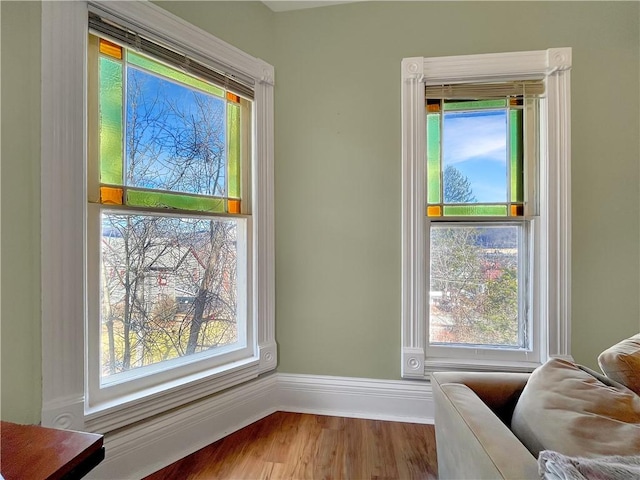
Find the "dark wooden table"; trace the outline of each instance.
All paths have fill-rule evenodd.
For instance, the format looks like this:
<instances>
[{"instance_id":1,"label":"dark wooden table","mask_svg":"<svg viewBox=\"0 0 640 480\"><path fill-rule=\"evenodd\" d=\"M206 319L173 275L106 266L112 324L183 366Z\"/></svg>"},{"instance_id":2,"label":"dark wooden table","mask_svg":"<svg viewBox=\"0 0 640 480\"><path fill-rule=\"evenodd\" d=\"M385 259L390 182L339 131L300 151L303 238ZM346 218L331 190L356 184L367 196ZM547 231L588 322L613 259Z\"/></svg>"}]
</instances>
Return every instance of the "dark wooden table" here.
<instances>
[{"instance_id":1,"label":"dark wooden table","mask_svg":"<svg viewBox=\"0 0 640 480\"><path fill-rule=\"evenodd\" d=\"M104 458L103 435L47 428L33 425L20 425L2 421L0 425L0 472L6 480L23 479L36 480L79 479L101 462Z\"/></svg>"}]
</instances>

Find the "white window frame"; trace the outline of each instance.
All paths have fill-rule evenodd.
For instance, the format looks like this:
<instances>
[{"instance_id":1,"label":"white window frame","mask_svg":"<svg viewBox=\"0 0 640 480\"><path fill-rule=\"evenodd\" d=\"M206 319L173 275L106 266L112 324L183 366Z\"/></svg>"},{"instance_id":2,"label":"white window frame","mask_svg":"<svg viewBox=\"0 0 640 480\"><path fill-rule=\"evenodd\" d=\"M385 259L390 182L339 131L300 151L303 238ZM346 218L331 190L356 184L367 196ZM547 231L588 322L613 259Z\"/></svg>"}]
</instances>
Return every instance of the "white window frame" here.
<instances>
[{"instance_id":1,"label":"white window frame","mask_svg":"<svg viewBox=\"0 0 640 480\"><path fill-rule=\"evenodd\" d=\"M42 2L41 175L41 205L42 371L43 379L42 424L48 426L106 432L122 427L249 380L274 369L277 364L274 312L273 112L274 71L272 66L239 50L148 2L139 1L125 2L78 1L74 2ZM89 9L118 22L136 26L155 41L176 45L230 74L254 83L252 183L252 209L248 248L250 261L248 268L251 280L248 312L251 344L247 355L231 364L197 371L165 383L140 389L118 398L96 404L90 402L87 393L87 306L86 189L87 115L86 94L88 15Z\"/></svg>"},{"instance_id":2,"label":"white window frame","mask_svg":"<svg viewBox=\"0 0 640 480\"><path fill-rule=\"evenodd\" d=\"M402 337L401 374L403 378L427 379L430 372L440 370L479 370L530 371L551 357L570 358L571 279L570 90L571 47L534 51L425 58L415 57L403 59L401 67L402 143ZM533 324L533 353L523 355L493 354L491 349L454 348L429 346L427 318L428 301L429 223L426 217L426 134L424 96L424 85L501 81L544 78L546 82L546 92L540 107L540 148L538 166L538 187L539 215L534 220L534 241L531 264L533 274L531 315Z\"/></svg>"}]
</instances>

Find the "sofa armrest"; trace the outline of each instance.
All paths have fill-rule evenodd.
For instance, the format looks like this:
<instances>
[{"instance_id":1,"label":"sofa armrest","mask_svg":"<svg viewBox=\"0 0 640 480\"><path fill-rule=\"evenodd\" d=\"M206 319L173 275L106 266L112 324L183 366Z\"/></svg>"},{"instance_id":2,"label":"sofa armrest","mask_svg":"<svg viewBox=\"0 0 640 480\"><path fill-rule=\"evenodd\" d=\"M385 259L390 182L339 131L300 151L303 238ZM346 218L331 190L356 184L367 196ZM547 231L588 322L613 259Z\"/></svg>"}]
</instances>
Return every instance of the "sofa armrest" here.
<instances>
[{"instance_id":1,"label":"sofa armrest","mask_svg":"<svg viewBox=\"0 0 640 480\"><path fill-rule=\"evenodd\" d=\"M472 389L462 384L440 384L434 382L433 391L435 406L435 425L438 469L439 479L538 479L537 461L502 421L498 418Z\"/></svg>"},{"instance_id":2,"label":"sofa armrest","mask_svg":"<svg viewBox=\"0 0 640 480\"><path fill-rule=\"evenodd\" d=\"M431 382L438 385L449 384L460 384L465 385L471 389L505 424L509 426L514 409L519 397L527 382L530 375L529 373L489 372L436 372L431 374Z\"/></svg>"}]
</instances>

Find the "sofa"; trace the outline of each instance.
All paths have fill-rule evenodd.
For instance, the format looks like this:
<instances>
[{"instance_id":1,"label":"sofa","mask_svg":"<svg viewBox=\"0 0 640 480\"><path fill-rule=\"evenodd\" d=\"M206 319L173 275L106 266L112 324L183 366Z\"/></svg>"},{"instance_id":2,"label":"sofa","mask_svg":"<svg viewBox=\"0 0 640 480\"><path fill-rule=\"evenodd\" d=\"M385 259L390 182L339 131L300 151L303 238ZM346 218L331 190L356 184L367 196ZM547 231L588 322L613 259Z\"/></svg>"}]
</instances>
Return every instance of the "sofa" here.
<instances>
[{"instance_id":1,"label":"sofa","mask_svg":"<svg viewBox=\"0 0 640 480\"><path fill-rule=\"evenodd\" d=\"M435 408L435 426L439 479L537 479L541 477L539 457L550 452L570 459L581 457L593 459L632 458L638 462L640 453L640 333L615 345L600 355L598 359L603 374L564 359L551 359L531 373L477 372L436 372L431 375Z\"/></svg>"}]
</instances>

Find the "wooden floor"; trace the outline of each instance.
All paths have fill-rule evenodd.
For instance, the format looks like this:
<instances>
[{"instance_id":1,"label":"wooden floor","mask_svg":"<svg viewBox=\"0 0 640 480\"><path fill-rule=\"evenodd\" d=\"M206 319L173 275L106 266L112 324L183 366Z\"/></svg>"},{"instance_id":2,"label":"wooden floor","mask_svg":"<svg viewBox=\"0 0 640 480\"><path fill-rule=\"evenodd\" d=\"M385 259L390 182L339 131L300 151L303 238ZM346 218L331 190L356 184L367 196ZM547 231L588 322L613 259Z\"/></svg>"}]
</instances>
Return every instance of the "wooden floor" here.
<instances>
[{"instance_id":1,"label":"wooden floor","mask_svg":"<svg viewBox=\"0 0 640 480\"><path fill-rule=\"evenodd\" d=\"M277 412L149 476L145 480L176 479L335 479L355 480L370 479L436 479L437 470L434 427L429 425L389 422L293 413Z\"/></svg>"}]
</instances>

